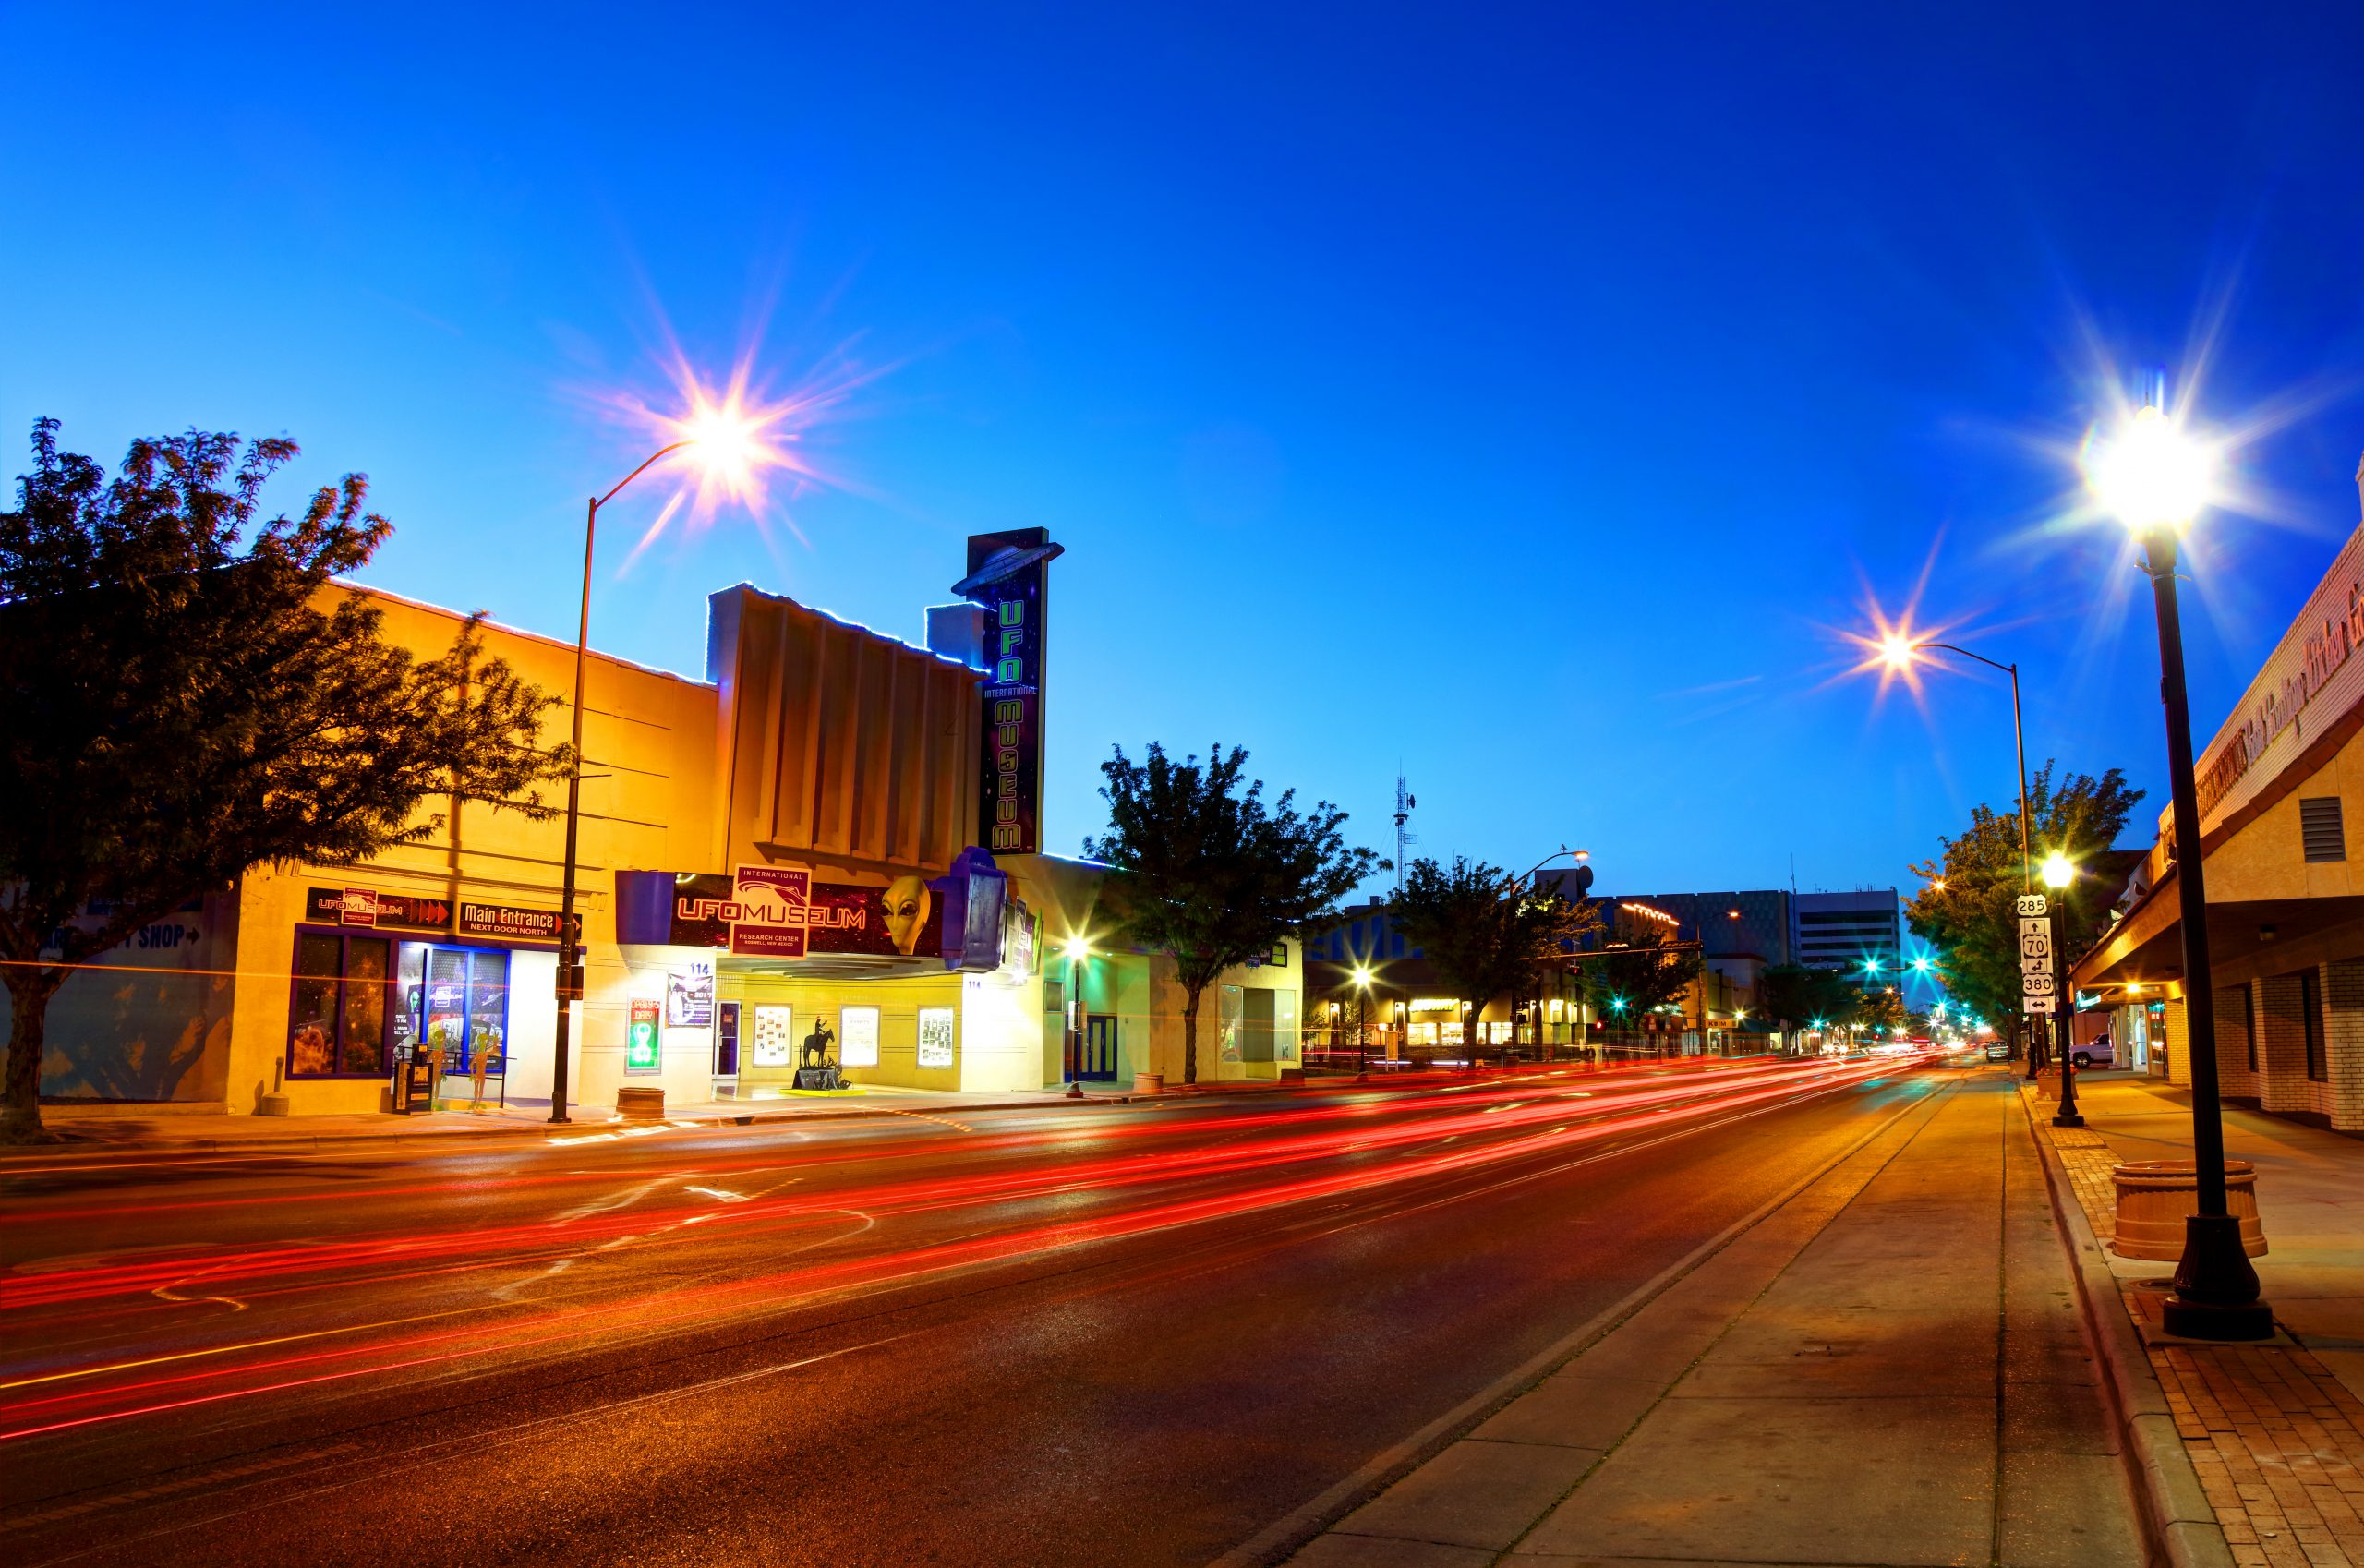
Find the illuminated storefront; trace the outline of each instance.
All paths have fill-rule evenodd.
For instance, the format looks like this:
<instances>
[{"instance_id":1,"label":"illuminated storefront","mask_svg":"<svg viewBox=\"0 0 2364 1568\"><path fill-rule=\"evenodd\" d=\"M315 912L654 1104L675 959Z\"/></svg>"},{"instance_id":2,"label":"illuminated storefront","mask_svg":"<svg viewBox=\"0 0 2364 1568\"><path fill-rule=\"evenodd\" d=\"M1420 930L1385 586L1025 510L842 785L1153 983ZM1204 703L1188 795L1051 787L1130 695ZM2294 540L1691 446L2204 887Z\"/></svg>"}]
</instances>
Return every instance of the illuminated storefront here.
<instances>
[{"instance_id":1,"label":"illuminated storefront","mask_svg":"<svg viewBox=\"0 0 2364 1568\"><path fill-rule=\"evenodd\" d=\"M992 1092L1179 1071L1180 1007L1167 961L1111 949L1097 910L1102 869L1040 853L1048 564L1060 551L1036 529L972 537L959 604L928 611L929 646L911 645L744 585L710 596L706 678L695 680L594 654L588 674L577 906L586 965L568 1070L574 1101L604 1107L629 1083L663 1089L668 1104L789 1092L809 1051L829 1057L853 1084ZM552 1084L562 823L450 801L432 803L430 831L359 866L259 868L69 980L52 1013L43 1096L297 1115L381 1110L399 1055L440 1052L446 1098L491 1098L546 1103ZM1201 1024L1200 1077L1270 1077L1297 1062L1298 966L1292 960L1224 975ZM572 644L486 625L485 648L547 693L572 690ZM447 651L464 618L371 590L337 588L373 599L387 636L426 657ZM562 739L573 716L561 704L545 719L545 735Z\"/></svg>"}]
</instances>

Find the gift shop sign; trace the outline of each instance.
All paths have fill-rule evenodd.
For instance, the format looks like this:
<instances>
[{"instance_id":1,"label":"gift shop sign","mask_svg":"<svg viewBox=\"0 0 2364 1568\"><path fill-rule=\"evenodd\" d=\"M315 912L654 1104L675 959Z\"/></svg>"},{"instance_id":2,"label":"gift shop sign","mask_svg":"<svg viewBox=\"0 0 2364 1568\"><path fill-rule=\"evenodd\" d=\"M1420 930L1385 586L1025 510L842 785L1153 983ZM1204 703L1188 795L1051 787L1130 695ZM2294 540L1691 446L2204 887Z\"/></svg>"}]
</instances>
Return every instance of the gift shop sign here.
<instances>
[{"instance_id":1,"label":"gift shop sign","mask_svg":"<svg viewBox=\"0 0 2364 1568\"><path fill-rule=\"evenodd\" d=\"M367 927L445 931L451 927L452 907L443 899L384 893L364 888L337 889L315 887L308 889L306 917L309 923Z\"/></svg>"}]
</instances>

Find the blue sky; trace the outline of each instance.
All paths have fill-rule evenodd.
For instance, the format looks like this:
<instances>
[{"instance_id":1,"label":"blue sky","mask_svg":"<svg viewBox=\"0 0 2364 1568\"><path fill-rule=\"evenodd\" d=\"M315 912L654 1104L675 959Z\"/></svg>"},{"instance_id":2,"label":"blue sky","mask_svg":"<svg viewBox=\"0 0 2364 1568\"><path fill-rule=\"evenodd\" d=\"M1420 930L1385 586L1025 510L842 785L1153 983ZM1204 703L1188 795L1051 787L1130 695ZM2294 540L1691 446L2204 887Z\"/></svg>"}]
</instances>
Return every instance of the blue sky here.
<instances>
[{"instance_id":1,"label":"blue sky","mask_svg":"<svg viewBox=\"0 0 2364 1568\"><path fill-rule=\"evenodd\" d=\"M296 435L306 452L280 498L357 467L398 530L367 579L541 632L571 633L582 503L644 454L605 399L666 396L668 344L719 374L746 348L772 387L854 383L799 448L830 481L626 554L666 491L619 501L594 595L597 645L669 669L699 669L705 594L742 578L916 641L975 530L1043 525L1069 549L1053 574L1050 837L1067 850L1100 825L1094 767L1110 745L1245 743L1266 778L1340 802L1382 850L1398 761L1420 799L1421 850L1525 865L1563 841L1590 848L1607 887L1800 886L1886 885L2011 779L2008 693L1970 676L1936 681L1924 706L1839 674L1868 597L1946 625L2027 671L2031 756L2127 771L2165 801L2150 614L2108 529L2046 526L2073 484L2064 458L2109 392L2107 362L2182 369L2199 336L2214 344L2202 412L2262 428L2239 459L2262 516L2212 516L2194 551L2189 624L2196 724L2212 731L2358 515L2353 476L2364 440L2364 102L2353 90L2364 18L2353 6L2097 7L843 7L160 9L5 6L15 64L0 118L0 436L13 474L35 415L111 464L131 436L197 427Z\"/></svg>"}]
</instances>

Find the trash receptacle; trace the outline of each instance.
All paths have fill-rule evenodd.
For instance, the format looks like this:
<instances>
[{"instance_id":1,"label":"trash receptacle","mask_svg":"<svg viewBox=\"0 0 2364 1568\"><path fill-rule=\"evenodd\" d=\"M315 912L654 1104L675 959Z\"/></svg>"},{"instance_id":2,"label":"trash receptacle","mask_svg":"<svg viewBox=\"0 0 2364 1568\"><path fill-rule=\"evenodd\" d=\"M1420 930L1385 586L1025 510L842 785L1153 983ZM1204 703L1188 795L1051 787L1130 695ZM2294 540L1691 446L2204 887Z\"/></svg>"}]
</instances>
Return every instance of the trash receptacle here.
<instances>
[{"instance_id":1,"label":"trash receptacle","mask_svg":"<svg viewBox=\"0 0 2364 1568\"><path fill-rule=\"evenodd\" d=\"M395 1064L390 1107L392 1114L409 1115L430 1107L436 1086L437 1063L432 1055L407 1043L395 1047Z\"/></svg>"}]
</instances>

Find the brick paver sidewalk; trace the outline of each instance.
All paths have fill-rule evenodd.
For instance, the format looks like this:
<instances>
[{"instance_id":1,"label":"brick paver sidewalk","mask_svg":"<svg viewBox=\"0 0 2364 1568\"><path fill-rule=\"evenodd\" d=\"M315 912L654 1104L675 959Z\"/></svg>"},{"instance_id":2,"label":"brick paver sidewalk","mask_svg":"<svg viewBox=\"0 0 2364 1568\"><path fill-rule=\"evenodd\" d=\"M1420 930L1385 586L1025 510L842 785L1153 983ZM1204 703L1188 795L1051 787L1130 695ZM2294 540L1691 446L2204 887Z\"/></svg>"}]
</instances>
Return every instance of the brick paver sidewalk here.
<instances>
[{"instance_id":1,"label":"brick paver sidewalk","mask_svg":"<svg viewBox=\"0 0 2364 1568\"><path fill-rule=\"evenodd\" d=\"M2313 1355L2300 1346L2179 1344L2150 1344L2147 1353L2211 1505L2240 1568L2364 1568L2364 1405ZM2115 1191L2109 1170L2118 1158L2096 1131L2050 1127L2051 1089L2021 1086L2038 1130L2051 1140L2094 1234L2106 1241L2115 1227ZM2133 1278L2168 1274L2170 1265L2117 1264L2125 1309L2139 1325L2143 1320L2133 1300Z\"/></svg>"}]
</instances>

